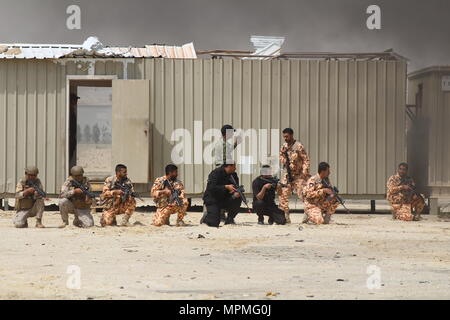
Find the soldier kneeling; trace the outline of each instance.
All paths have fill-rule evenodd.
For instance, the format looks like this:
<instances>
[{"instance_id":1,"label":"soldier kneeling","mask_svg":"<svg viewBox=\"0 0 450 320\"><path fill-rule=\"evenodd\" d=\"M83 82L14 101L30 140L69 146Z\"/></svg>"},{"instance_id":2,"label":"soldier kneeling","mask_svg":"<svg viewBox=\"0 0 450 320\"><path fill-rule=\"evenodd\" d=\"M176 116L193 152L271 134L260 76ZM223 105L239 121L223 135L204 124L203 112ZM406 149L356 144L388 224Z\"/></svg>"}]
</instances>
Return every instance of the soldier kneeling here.
<instances>
[{"instance_id":1,"label":"soldier kneeling","mask_svg":"<svg viewBox=\"0 0 450 320\"><path fill-rule=\"evenodd\" d=\"M425 202L421 194L416 189L415 181L408 175L408 163L399 163L397 174L390 177L387 183L387 199L391 204L392 208L393 218L404 221L419 221L422 212L425 206Z\"/></svg>"},{"instance_id":2,"label":"soldier kneeling","mask_svg":"<svg viewBox=\"0 0 450 320\"><path fill-rule=\"evenodd\" d=\"M36 217L36 228L44 228L42 222L42 218L44 210L44 199L39 194L37 189L43 190L41 182L37 177L39 172L38 168L32 166L25 169L25 177L21 178L16 187L16 195L15 193L16 200L15 204L16 214L14 218L14 224L16 228L27 228L28 224L27 219L30 217Z\"/></svg>"},{"instance_id":3,"label":"soldier kneeling","mask_svg":"<svg viewBox=\"0 0 450 320\"><path fill-rule=\"evenodd\" d=\"M264 215L268 216L268 223L273 225L274 221L277 224L283 225L286 223L285 212L278 207L275 202L275 193L276 189L280 187L277 183L271 183L270 179L274 179L271 172L271 168L268 164L261 167L261 175L254 180L252 184L253 198L253 209L258 216L258 224L264 224Z\"/></svg>"},{"instance_id":4,"label":"soldier kneeling","mask_svg":"<svg viewBox=\"0 0 450 320\"><path fill-rule=\"evenodd\" d=\"M166 166L165 171L166 175L156 179L151 190L151 194L154 199L157 209L156 213L153 218L153 225L157 226L170 225L169 220L171 214L177 214L177 219L176 226L185 226L183 219L186 214L188 206L188 201L185 196L184 187L181 181L177 179L178 174L177 167L174 165L170 164Z\"/></svg>"},{"instance_id":5,"label":"soldier kneeling","mask_svg":"<svg viewBox=\"0 0 450 320\"><path fill-rule=\"evenodd\" d=\"M308 180L306 185L303 190L303 194L305 209L305 218L303 222L305 223L309 221L315 224L327 224L330 222L331 216L335 211L339 204L333 192L330 188L326 188L322 181L326 181L326 185L331 185L329 181L330 169L329 163L321 162L318 169L318 174L315 175Z\"/></svg>"},{"instance_id":6,"label":"soldier kneeling","mask_svg":"<svg viewBox=\"0 0 450 320\"><path fill-rule=\"evenodd\" d=\"M122 221L121 226L130 226L129 219L132 215L136 207L136 201L133 194L135 194L133 185L131 181L127 176L127 167L122 164L118 164L115 169L115 175L107 178L105 181L101 196L101 200L104 206L102 217L100 222L102 227L114 225L117 225L116 218L117 215L124 214Z\"/></svg>"},{"instance_id":7,"label":"soldier kneeling","mask_svg":"<svg viewBox=\"0 0 450 320\"><path fill-rule=\"evenodd\" d=\"M60 228L65 228L69 223L69 214L74 214L75 217L73 223L74 226L82 228L88 228L94 226L94 221L90 211L91 206L95 200L87 195L81 188L86 189L90 194L91 190L91 186L87 177L84 177L84 169L80 166L73 166L70 171L70 175L64 183L61 189L59 204L61 217L63 222L60 226Z\"/></svg>"}]
</instances>

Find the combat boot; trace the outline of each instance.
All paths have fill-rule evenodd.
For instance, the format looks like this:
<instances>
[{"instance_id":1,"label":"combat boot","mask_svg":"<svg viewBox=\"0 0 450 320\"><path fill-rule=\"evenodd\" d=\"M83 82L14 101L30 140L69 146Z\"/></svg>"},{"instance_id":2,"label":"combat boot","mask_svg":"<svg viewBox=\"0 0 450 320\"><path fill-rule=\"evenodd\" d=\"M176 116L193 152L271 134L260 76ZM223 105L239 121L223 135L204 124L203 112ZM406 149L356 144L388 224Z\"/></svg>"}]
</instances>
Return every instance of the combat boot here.
<instances>
[{"instance_id":1,"label":"combat boot","mask_svg":"<svg viewBox=\"0 0 450 320\"><path fill-rule=\"evenodd\" d=\"M178 227L182 227L186 226L186 223L182 220L180 220L176 222L176 226Z\"/></svg>"},{"instance_id":2,"label":"combat boot","mask_svg":"<svg viewBox=\"0 0 450 320\"><path fill-rule=\"evenodd\" d=\"M130 216L126 214L124 214L121 224L121 226L127 227L132 225L129 222Z\"/></svg>"},{"instance_id":3,"label":"combat boot","mask_svg":"<svg viewBox=\"0 0 450 320\"><path fill-rule=\"evenodd\" d=\"M307 224L309 222L309 218L307 214L305 212L302 222L303 224Z\"/></svg>"},{"instance_id":4,"label":"combat boot","mask_svg":"<svg viewBox=\"0 0 450 320\"><path fill-rule=\"evenodd\" d=\"M329 224L331 220L331 214L325 214L323 218L324 218L324 224Z\"/></svg>"},{"instance_id":5,"label":"combat boot","mask_svg":"<svg viewBox=\"0 0 450 320\"><path fill-rule=\"evenodd\" d=\"M58 228L62 229L69 225L68 221L63 221L63 223L62 224L58 226Z\"/></svg>"},{"instance_id":6,"label":"combat boot","mask_svg":"<svg viewBox=\"0 0 450 320\"><path fill-rule=\"evenodd\" d=\"M235 219L231 219L227 217L226 222L225 220L225 225L229 225L230 224L235 225L236 224L234 220Z\"/></svg>"},{"instance_id":7,"label":"combat boot","mask_svg":"<svg viewBox=\"0 0 450 320\"><path fill-rule=\"evenodd\" d=\"M265 216L261 215L259 216L258 217L258 224L263 225L264 225L264 217ZM270 222L270 217L269 220Z\"/></svg>"},{"instance_id":8,"label":"combat boot","mask_svg":"<svg viewBox=\"0 0 450 320\"><path fill-rule=\"evenodd\" d=\"M286 224L291 224L290 215L289 213L285 213Z\"/></svg>"},{"instance_id":9,"label":"combat boot","mask_svg":"<svg viewBox=\"0 0 450 320\"><path fill-rule=\"evenodd\" d=\"M46 227L42 224L42 220L38 218L36 220L36 228L44 228Z\"/></svg>"}]
</instances>

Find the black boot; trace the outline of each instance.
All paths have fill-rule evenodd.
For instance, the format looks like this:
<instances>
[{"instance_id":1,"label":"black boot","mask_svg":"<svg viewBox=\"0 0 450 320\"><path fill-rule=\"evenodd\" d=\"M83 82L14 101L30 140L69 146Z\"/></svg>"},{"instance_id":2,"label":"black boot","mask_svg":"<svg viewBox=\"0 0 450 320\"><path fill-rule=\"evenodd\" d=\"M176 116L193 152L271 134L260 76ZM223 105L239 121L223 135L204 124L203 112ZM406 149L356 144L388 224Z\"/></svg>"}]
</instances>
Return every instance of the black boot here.
<instances>
[{"instance_id":1,"label":"black boot","mask_svg":"<svg viewBox=\"0 0 450 320\"><path fill-rule=\"evenodd\" d=\"M271 217L269 217L268 222L269 225L273 225L274 221L275 220Z\"/></svg>"},{"instance_id":2,"label":"black boot","mask_svg":"<svg viewBox=\"0 0 450 320\"><path fill-rule=\"evenodd\" d=\"M225 222L227 221L227 217L225 213L225 210L221 209L223 210L220 210L220 221Z\"/></svg>"},{"instance_id":3,"label":"black boot","mask_svg":"<svg viewBox=\"0 0 450 320\"><path fill-rule=\"evenodd\" d=\"M234 219L227 218L225 221L225 225L231 224L235 225L233 224L236 224L234 220Z\"/></svg>"},{"instance_id":4,"label":"black boot","mask_svg":"<svg viewBox=\"0 0 450 320\"><path fill-rule=\"evenodd\" d=\"M263 225L264 225L264 216L263 215L259 215L258 218L258 224Z\"/></svg>"}]
</instances>

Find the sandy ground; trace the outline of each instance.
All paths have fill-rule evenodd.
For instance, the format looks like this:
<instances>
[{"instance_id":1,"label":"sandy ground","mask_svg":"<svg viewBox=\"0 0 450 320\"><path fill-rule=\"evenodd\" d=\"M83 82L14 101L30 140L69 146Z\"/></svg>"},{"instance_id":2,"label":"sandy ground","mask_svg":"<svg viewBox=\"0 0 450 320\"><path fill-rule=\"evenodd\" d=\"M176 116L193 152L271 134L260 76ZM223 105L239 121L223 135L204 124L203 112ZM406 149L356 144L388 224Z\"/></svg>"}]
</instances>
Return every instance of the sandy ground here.
<instances>
[{"instance_id":1,"label":"sandy ground","mask_svg":"<svg viewBox=\"0 0 450 320\"><path fill-rule=\"evenodd\" d=\"M152 213L136 213L131 222L139 224L128 228L118 227L98 228L100 213L95 216L96 228L80 229L71 226L65 229L56 229L61 220L57 212L46 212L44 218L47 229L34 229L34 219L30 219L28 229L14 229L11 224L13 212L0 212L0 231L2 235L0 243L0 299L423 299L450 299L450 218L425 215L422 222L408 223L391 220L389 215L335 215L332 224L321 226L304 225L299 229L302 214L293 214L293 224L285 226L256 225L256 215L240 213L237 218L238 225L213 228L198 224L201 213L190 213L185 219L191 226L180 228L167 226L159 228L150 225ZM66 283L78 276L67 272L71 264L80 267L81 289L69 289ZM377 273L378 269L380 277L380 289L368 289L367 282L377 285Z\"/></svg>"}]
</instances>

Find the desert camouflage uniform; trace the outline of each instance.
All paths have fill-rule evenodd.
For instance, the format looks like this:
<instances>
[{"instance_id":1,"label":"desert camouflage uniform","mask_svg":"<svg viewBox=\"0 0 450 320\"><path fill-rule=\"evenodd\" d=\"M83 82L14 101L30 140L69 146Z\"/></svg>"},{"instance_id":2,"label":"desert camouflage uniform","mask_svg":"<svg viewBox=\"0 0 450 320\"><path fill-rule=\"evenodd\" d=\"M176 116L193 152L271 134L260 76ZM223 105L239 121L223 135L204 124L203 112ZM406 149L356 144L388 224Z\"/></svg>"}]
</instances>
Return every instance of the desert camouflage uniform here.
<instances>
[{"instance_id":1,"label":"desert camouflage uniform","mask_svg":"<svg viewBox=\"0 0 450 320\"><path fill-rule=\"evenodd\" d=\"M73 190L77 189L72 185L73 177L69 176L62 186L61 189L59 204L61 217L64 223L67 225L69 224L69 214L74 214L75 218L72 225L83 228L86 228L94 226L94 221L90 211L91 206L95 200L87 198L85 194L75 195ZM91 191L91 186L87 177L83 177L83 179L80 183Z\"/></svg>"},{"instance_id":2,"label":"desert camouflage uniform","mask_svg":"<svg viewBox=\"0 0 450 320\"><path fill-rule=\"evenodd\" d=\"M303 145L299 142L295 141L290 148L286 142L282 145L279 158L282 165L284 168L287 161L286 157L283 153L287 150L290 162L289 164L293 181L288 184L288 176L287 171L281 178L281 182L288 185L288 187L280 188L278 189L279 199L279 207L284 211L287 223L290 223L289 210L289 198L293 191L297 194L298 198L302 200L302 190L310 176L309 172L310 166L310 161Z\"/></svg>"},{"instance_id":3,"label":"desert camouflage uniform","mask_svg":"<svg viewBox=\"0 0 450 320\"><path fill-rule=\"evenodd\" d=\"M23 176L19 181L16 187L16 192L15 197L16 199L15 204L16 214L13 222L15 227L19 228L28 227L27 219L30 217L36 217L37 220L41 220L43 216L44 208L45 207L44 200L40 196L32 195L25 197L24 198L23 191L29 188L32 186L27 184L27 178ZM36 178L35 183L39 188L43 189L41 181Z\"/></svg>"},{"instance_id":4,"label":"desert camouflage uniform","mask_svg":"<svg viewBox=\"0 0 450 320\"><path fill-rule=\"evenodd\" d=\"M113 197L112 191L116 190L115 185L119 183L117 176L111 176L106 179L103 187L102 194L100 198L104 207L101 220L101 226L110 225L116 225L116 215L125 214L127 219L132 216L136 207L136 200L131 195L125 202L121 203L121 196L117 195ZM133 193L134 192L134 188L130 179L126 178L122 183L130 186Z\"/></svg>"},{"instance_id":5,"label":"desert camouflage uniform","mask_svg":"<svg viewBox=\"0 0 450 320\"><path fill-rule=\"evenodd\" d=\"M309 221L313 223L318 224L328 223L331 216L335 211L339 204L335 198L331 199L328 198L328 194L324 191L325 187L321 182L320 174L316 174L307 181L306 185L303 189L303 198L305 206L305 213Z\"/></svg>"},{"instance_id":6,"label":"desert camouflage uniform","mask_svg":"<svg viewBox=\"0 0 450 320\"><path fill-rule=\"evenodd\" d=\"M153 218L153 225L157 226L161 226L168 223L171 214L177 213L177 224L182 223L188 207L188 201L185 196L184 187L181 181L177 180L171 183L176 190L180 190L180 197L183 202L183 206L181 207L176 204L176 202L168 203L169 197L166 195L160 195L160 191L165 189L164 182L167 178L164 176L155 180L153 185L151 189L151 194L157 207L157 211Z\"/></svg>"},{"instance_id":7,"label":"desert camouflage uniform","mask_svg":"<svg viewBox=\"0 0 450 320\"><path fill-rule=\"evenodd\" d=\"M400 190L400 185L405 185L416 186L412 178L408 176L403 179L397 174L390 177L387 183L387 200L391 203L393 215L394 219L397 219L405 221L410 221L414 219L412 212L414 209L414 215L419 216L423 210L425 204L423 200L411 191L404 190Z\"/></svg>"}]
</instances>

